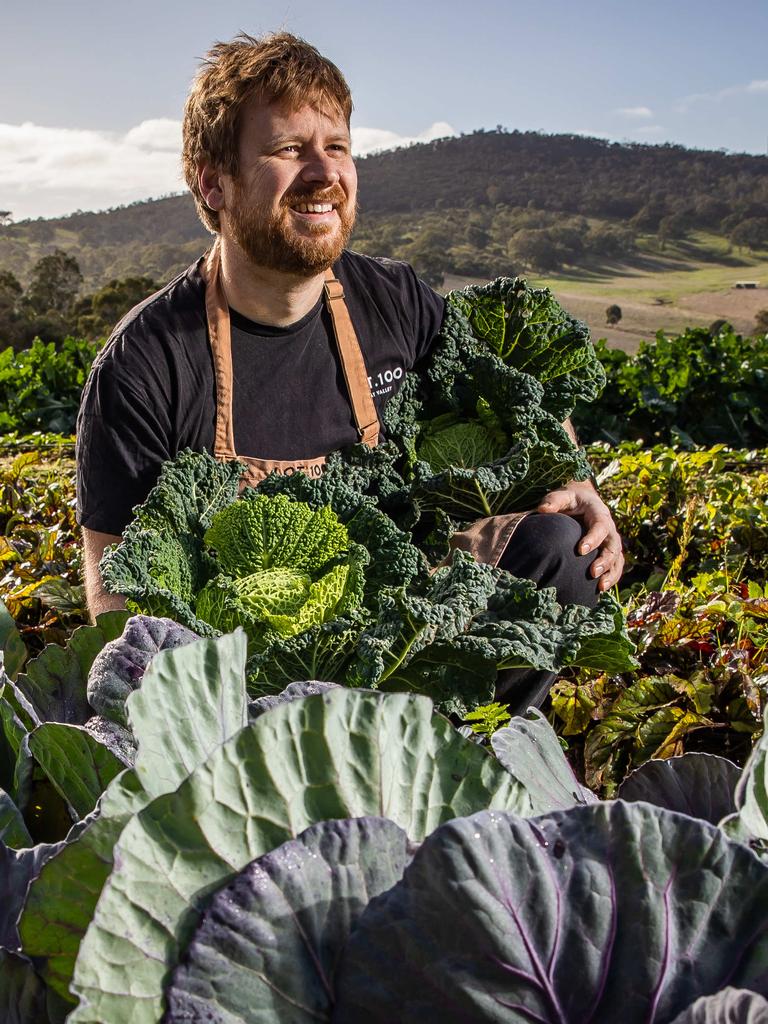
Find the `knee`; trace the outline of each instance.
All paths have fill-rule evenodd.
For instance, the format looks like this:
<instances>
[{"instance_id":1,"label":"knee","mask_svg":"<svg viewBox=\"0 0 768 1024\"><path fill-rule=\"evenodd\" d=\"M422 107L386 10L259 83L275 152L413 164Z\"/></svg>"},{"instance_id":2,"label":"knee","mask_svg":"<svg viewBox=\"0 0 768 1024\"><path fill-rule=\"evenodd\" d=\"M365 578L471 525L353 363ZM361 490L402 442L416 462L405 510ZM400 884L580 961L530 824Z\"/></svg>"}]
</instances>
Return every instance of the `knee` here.
<instances>
[{"instance_id":1,"label":"knee","mask_svg":"<svg viewBox=\"0 0 768 1024\"><path fill-rule=\"evenodd\" d=\"M516 575L531 579L541 586L555 586L560 604L579 604L593 606L598 600L597 582L588 571L598 552L579 555L577 548L582 536L582 527L573 517L558 513L541 514L533 513L520 523L500 563L501 567Z\"/></svg>"},{"instance_id":2,"label":"knee","mask_svg":"<svg viewBox=\"0 0 768 1024\"><path fill-rule=\"evenodd\" d=\"M560 564L578 557L577 546L583 533L579 522L572 517L559 513L550 513L546 514L532 513L521 522L512 541L515 545L526 549L530 555L548 564Z\"/></svg>"}]
</instances>

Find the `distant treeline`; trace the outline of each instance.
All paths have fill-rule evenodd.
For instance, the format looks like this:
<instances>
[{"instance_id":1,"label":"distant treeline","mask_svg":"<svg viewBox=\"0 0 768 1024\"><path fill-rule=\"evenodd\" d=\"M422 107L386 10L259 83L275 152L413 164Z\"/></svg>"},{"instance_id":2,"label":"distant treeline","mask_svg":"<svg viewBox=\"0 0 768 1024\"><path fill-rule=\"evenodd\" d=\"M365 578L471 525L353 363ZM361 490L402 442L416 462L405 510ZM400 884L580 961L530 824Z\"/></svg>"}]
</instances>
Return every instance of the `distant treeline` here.
<instances>
[{"instance_id":1,"label":"distant treeline","mask_svg":"<svg viewBox=\"0 0 768 1024\"><path fill-rule=\"evenodd\" d=\"M663 250L668 241L683 239L692 231L705 231L724 237L734 247L754 251L768 249L768 158L663 146L620 144L582 137L495 129L404 148L358 160L361 214L353 245L363 251L407 259L433 283L446 273L488 277L514 269L549 271L590 258L614 262L632 257L641 238ZM58 247L76 258L86 289L95 290L113 278L146 277L163 281L187 265L209 244L210 237L197 218L191 198L187 195L137 203L102 213L77 213L65 218L27 221L0 227L0 269L11 270L24 287L31 282L34 263Z\"/></svg>"},{"instance_id":2,"label":"distant treeline","mask_svg":"<svg viewBox=\"0 0 768 1024\"><path fill-rule=\"evenodd\" d=\"M59 248L38 260L33 267L29 284L25 288L12 272L0 269L0 350L10 347L18 350L25 349L35 338L47 343L58 343L69 336L93 340L106 338L122 316L136 304L160 287L147 276L114 279L94 292L79 297L83 278L77 260Z\"/></svg>"}]
</instances>

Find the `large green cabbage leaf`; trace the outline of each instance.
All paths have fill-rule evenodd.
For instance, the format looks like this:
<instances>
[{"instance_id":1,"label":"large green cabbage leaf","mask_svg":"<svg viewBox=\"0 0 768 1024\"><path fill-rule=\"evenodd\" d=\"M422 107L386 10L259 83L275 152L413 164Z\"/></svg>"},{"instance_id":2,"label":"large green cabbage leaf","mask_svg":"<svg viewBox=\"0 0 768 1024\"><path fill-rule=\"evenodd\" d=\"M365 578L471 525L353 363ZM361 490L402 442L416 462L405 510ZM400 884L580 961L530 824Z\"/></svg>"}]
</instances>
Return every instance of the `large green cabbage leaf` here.
<instances>
[{"instance_id":1,"label":"large green cabbage leaf","mask_svg":"<svg viewBox=\"0 0 768 1024\"><path fill-rule=\"evenodd\" d=\"M289 1021L293 1024L310 1024L329 1019L334 1000L335 976L347 937L367 904L398 881L410 856L408 837L396 824L381 817L324 821L248 865L233 880L218 891L195 932L167 990L167 1024L189 1020Z\"/></svg>"},{"instance_id":2,"label":"large green cabbage leaf","mask_svg":"<svg viewBox=\"0 0 768 1024\"><path fill-rule=\"evenodd\" d=\"M130 693L139 687L148 665L159 651L174 648L188 643L197 638L196 634L171 619L137 614L128 619L121 635L106 643L94 660L87 677L87 697L90 704L100 715L121 726L127 726L125 702Z\"/></svg>"},{"instance_id":3,"label":"large green cabbage leaf","mask_svg":"<svg viewBox=\"0 0 768 1024\"><path fill-rule=\"evenodd\" d=\"M221 746L173 792L160 796L129 822L118 841L113 870L81 948L75 972L75 988L82 1001L69 1022L153 1023L161 1017L163 983L193 931L210 894L255 859L319 821L373 814L390 818L417 842L444 820L485 807L507 808L530 814L531 804L526 791L483 749L459 736L446 719L434 716L430 700L403 694L385 695L339 688L273 708ZM189 648L183 648L165 656L172 660Z\"/></svg>"},{"instance_id":4,"label":"large green cabbage leaf","mask_svg":"<svg viewBox=\"0 0 768 1024\"><path fill-rule=\"evenodd\" d=\"M538 709L530 709L526 717L514 716L506 726L495 731L492 735L490 745L497 758L510 774L523 784L538 806L546 806L552 810L561 809L580 803L594 803L597 798L576 779L573 769L566 757L557 735Z\"/></svg>"},{"instance_id":5,"label":"large green cabbage leaf","mask_svg":"<svg viewBox=\"0 0 768 1024\"><path fill-rule=\"evenodd\" d=\"M130 722L140 744L135 769L122 772L107 786L96 810L47 863L32 884L19 925L24 952L34 957L44 979L63 999L72 1000L69 988L77 952L105 882L113 866L113 848L126 823L154 797L177 787L180 782L247 721L245 682L246 643L242 632L212 640L208 639L157 654L145 672L141 689L131 695L127 703Z\"/></svg>"},{"instance_id":6,"label":"large green cabbage leaf","mask_svg":"<svg viewBox=\"0 0 768 1024\"><path fill-rule=\"evenodd\" d=\"M474 334L508 365L532 375L544 387L542 406L561 421L571 414L577 400L590 402L597 398L605 384L605 373L592 345L587 325L571 316L561 307L548 288L530 288L524 278L501 278L481 286L471 286L449 293L448 300L467 318Z\"/></svg>"},{"instance_id":7,"label":"large green cabbage leaf","mask_svg":"<svg viewBox=\"0 0 768 1024\"><path fill-rule=\"evenodd\" d=\"M750 843L763 853L768 852L768 706L763 713L763 732L755 745L739 778L734 793L735 810L721 821L722 827L735 839Z\"/></svg>"},{"instance_id":8,"label":"large green cabbage leaf","mask_svg":"<svg viewBox=\"0 0 768 1024\"><path fill-rule=\"evenodd\" d=\"M627 801L644 801L716 824L735 811L735 791L741 775L741 769L728 759L712 754L693 751L666 759L650 759L630 773L618 789L618 798Z\"/></svg>"}]
</instances>

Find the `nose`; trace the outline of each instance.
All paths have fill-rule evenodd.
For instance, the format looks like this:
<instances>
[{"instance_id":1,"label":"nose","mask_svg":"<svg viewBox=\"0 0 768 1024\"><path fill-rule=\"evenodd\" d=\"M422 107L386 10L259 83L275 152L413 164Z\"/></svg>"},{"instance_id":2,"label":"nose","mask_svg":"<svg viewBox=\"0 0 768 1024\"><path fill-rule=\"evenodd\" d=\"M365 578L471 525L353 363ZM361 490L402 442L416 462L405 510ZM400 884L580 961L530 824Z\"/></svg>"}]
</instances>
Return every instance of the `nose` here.
<instances>
[{"instance_id":1,"label":"nose","mask_svg":"<svg viewBox=\"0 0 768 1024\"><path fill-rule=\"evenodd\" d=\"M321 148L315 148L307 154L305 164L301 173L302 180L308 183L319 183L331 185L337 183L340 178L340 170L337 157Z\"/></svg>"}]
</instances>

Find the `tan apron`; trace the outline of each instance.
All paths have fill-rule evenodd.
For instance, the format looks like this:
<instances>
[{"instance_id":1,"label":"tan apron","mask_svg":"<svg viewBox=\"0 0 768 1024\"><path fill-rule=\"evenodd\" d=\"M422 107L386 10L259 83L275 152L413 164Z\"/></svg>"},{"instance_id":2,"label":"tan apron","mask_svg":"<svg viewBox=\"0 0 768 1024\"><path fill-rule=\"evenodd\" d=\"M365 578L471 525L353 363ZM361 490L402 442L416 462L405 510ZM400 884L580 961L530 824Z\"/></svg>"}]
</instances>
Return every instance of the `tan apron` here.
<instances>
[{"instance_id":1,"label":"tan apron","mask_svg":"<svg viewBox=\"0 0 768 1024\"><path fill-rule=\"evenodd\" d=\"M201 270L205 286L205 300L209 339L212 352L216 389L216 414L214 454L219 461L238 460L248 468L241 481L241 487L257 485L271 472L289 475L300 471L309 476L321 476L328 456L294 460L272 460L238 454L235 450L232 412L233 376L229 309L220 280L220 248L218 240L204 259ZM343 287L330 269L325 272L324 295L330 314L341 363L360 442L373 448L378 443L380 424L368 381L367 369L344 299ZM527 512L496 516L481 520L451 539L451 547L469 551L477 561L496 566L518 524Z\"/></svg>"}]
</instances>

